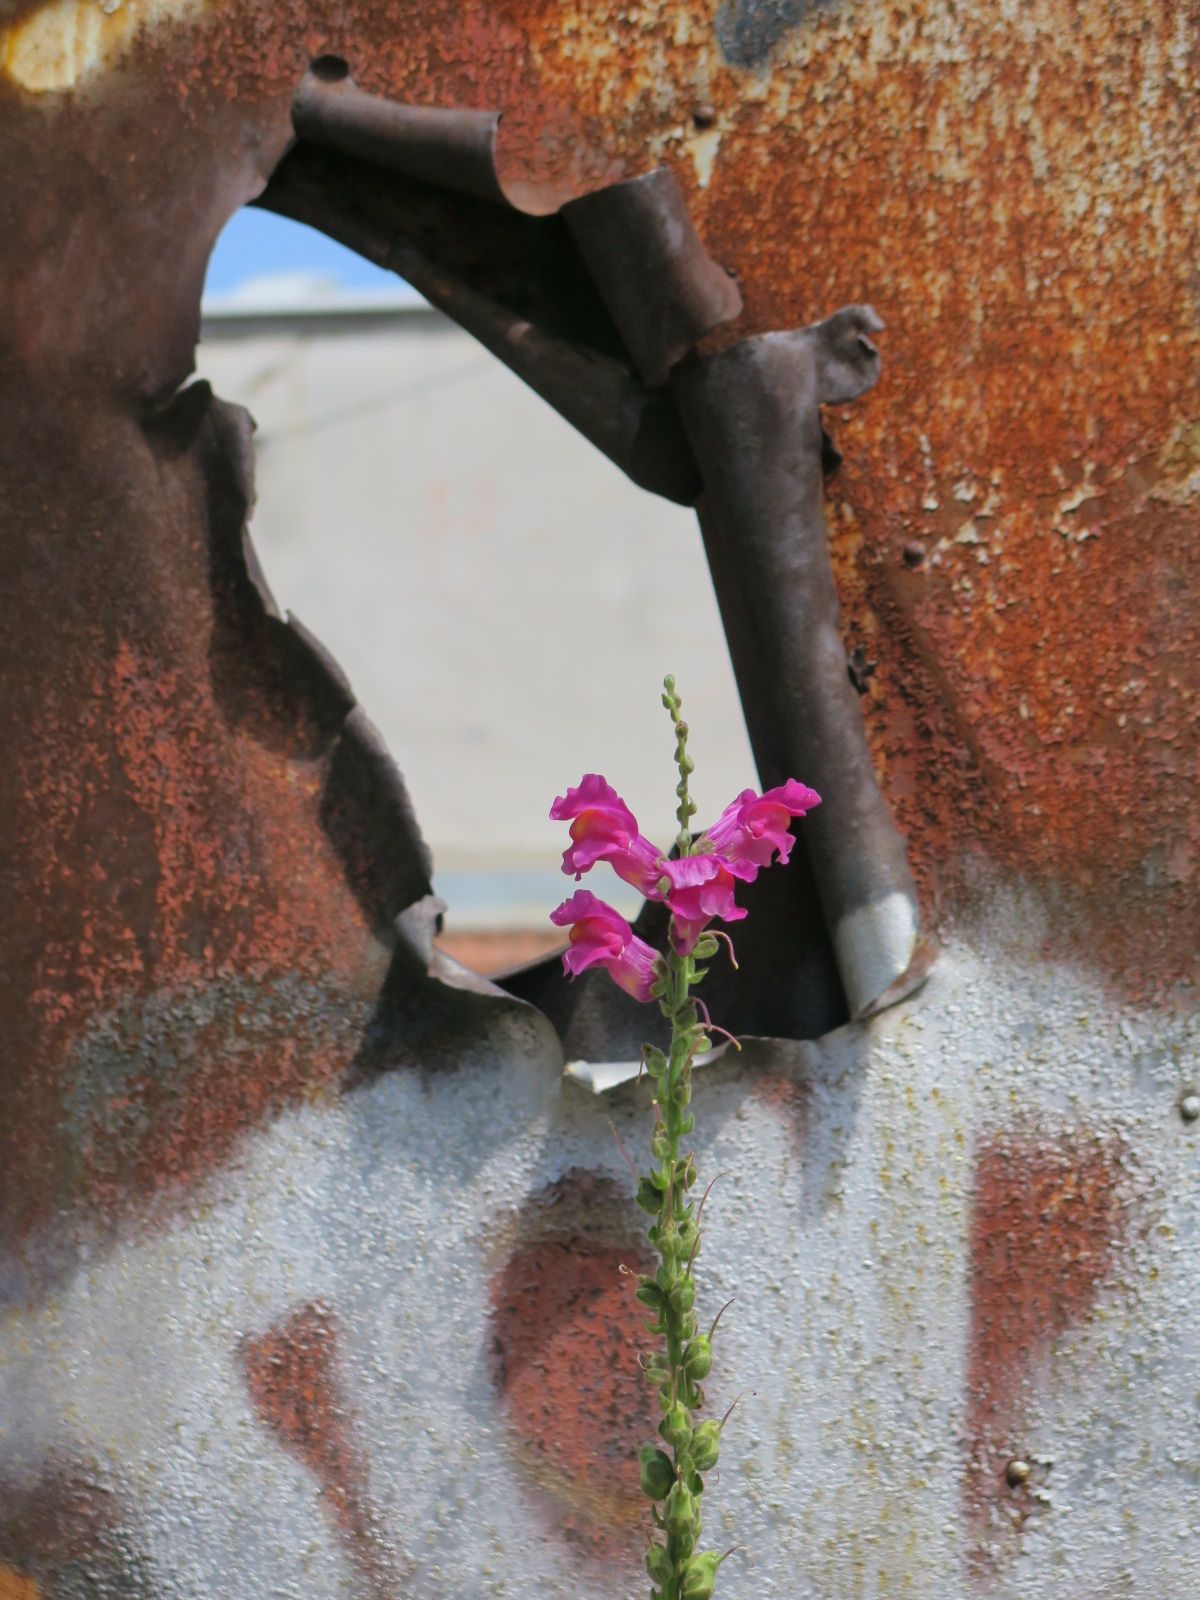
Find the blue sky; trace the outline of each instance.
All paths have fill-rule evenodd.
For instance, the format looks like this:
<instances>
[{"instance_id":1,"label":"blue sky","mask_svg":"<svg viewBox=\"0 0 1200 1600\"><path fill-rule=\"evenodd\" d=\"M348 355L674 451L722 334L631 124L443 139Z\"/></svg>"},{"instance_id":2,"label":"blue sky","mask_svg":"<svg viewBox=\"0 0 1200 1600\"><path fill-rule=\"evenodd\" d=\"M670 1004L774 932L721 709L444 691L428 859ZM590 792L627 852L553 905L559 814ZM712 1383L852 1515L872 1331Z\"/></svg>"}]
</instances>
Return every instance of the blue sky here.
<instances>
[{"instance_id":1,"label":"blue sky","mask_svg":"<svg viewBox=\"0 0 1200 1600\"><path fill-rule=\"evenodd\" d=\"M207 294L225 295L250 278L296 272L306 272L336 279L342 287L362 289L396 289L400 280L312 229L264 211L248 207L235 214L221 234L210 261L205 288Z\"/></svg>"}]
</instances>

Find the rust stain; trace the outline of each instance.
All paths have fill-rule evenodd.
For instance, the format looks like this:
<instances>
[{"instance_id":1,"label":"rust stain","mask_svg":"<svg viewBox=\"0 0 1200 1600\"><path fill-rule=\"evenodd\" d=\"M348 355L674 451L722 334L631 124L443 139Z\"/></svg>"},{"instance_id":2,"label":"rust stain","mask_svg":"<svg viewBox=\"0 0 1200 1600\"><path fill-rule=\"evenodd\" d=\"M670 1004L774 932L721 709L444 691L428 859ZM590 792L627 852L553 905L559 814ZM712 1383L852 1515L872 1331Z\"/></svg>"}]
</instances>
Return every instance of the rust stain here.
<instances>
[{"instance_id":1,"label":"rust stain","mask_svg":"<svg viewBox=\"0 0 1200 1600\"><path fill-rule=\"evenodd\" d=\"M1031 1400L1047 1376L1047 1364L1057 1339L1087 1318L1112 1269L1115 1249L1125 1235L1126 1219L1122 1201L1122 1149L1118 1142L1070 1131L1057 1140L1018 1133L994 1135L982 1144L976 1155L970 1238L970 1309L967 1411L969 1451L963 1499L970 1523L980 1533L994 1521L994 1507L1010 1507L1011 1496L1003 1478L1007 1461L1024 1453L1021 1429Z\"/></svg>"},{"instance_id":2,"label":"rust stain","mask_svg":"<svg viewBox=\"0 0 1200 1600\"><path fill-rule=\"evenodd\" d=\"M32 1479L0 1479L0 1600L35 1600L65 1592L83 1569L100 1588L125 1593L143 1593L144 1567L131 1543L120 1494L104 1482L91 1462L41 1461Z\"/></svg>"},{"instance_id":3,"label":"rust stain","mask_svg":"<svg viewBox=\"0 0 1200 1600\"><path fill-rule=\"evenodd\" d=\"M0 1564L0 1600L42 1600L43 1592L34 1581L8 1566Z\"/></svg>"},{"instance_id":4,"label":"rust stain","mask_svg":"<svg viewBox=\"0 0 1200 1600\"><path fill-rule=\"evenodd\" d=\"M631 1222L623 1240L607 1234L606 1217L617 1203L610 1180L595 1174L574 1173L526 1202L516 1244L491 1279L493 1382L519 1442L519 1460L547 1508L556 1533L584 1555L606 1558L630 1550L633 1530L645 1517L634 1454L638 1445L653 1437L656 1420L652 1394L638 1364L638 1350L650 1346L634 1296L637 1273L652 1268L646 1245L635 1241L636 1223Z\"/></svg>"},{"instance_id":5,"label":"rust stain","mask_svg":"<svg viewBox=\"0 0 1200 1600\"><path fill-rule=\"evenodd\" d=\"M245 1338L238 1353L256 1414L264 1426L307 1467L321 1486L321 1497L333 1523L374 1594L386 1598L398 1593L386 1553L380 1545L364 1461L354 1441L354 1419L345 1398L339 1370L338 1327L332 1311L318 1302L299 1305L262 1335Z\"/></svg>"},{"instance_id":6,"label":"rust stain","mask_svg":"<svg viewBox=\"0 0 1200 1600\"><path fill-rule=\"evenodd\" d=\"M806 1143L811 1103L811 1084L789 1075L768 1072L754 1083L754 1094L759 1101L777 1113L787 1128L794 1151L802 1151Z\"/></svg>"}]
</instances>

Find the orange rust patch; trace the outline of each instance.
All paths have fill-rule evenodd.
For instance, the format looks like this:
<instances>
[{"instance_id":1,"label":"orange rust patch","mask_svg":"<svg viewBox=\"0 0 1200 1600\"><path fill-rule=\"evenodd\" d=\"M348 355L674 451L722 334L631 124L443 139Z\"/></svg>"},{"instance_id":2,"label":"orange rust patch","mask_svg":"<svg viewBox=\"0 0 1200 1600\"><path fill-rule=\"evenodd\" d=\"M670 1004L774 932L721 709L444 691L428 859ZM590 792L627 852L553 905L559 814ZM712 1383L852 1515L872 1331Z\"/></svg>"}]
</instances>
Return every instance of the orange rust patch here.
<instances>
[{"instance_id":1,"label":"orange rust patch","mask_svg":"<svg viewBox=\"0 0 1200 1600\"><path fill-rule=\"evenodd\" d=\"M970 1238L970 1317L967 1412L969 1459L964 1498L970 1521L979 1529L988 1523L992 1506L1009 1501L1003 1473L1008 1460L1023 1453L1020 1433L1028 1405L1046 1371L1046 1362L1057 1339L1088 1315L1112 1267L1114 1245L1123 1233L1125 1218L1120 1201L1121 1149L1113 1139L1099 1144L1074 1131L1056 1143L1019 1134L998 1135L985 1142L977 1152Z\"/></svg>"},{"instance_id":2,"label":"orange rust patch","mask_svg":"<svg viewBox=\"0 0 1200 1600\"><path fill-rule=\"evenodd\" d=\"M365 1466L353 1440L353 1418L342 1391L339 1370L337 1322L332 1312L320 1303L301 1304L262 1335L244 1339L239 1352L243 1371L258 1418L305 1465L321 1485L321 1496L333 1523L375 1593L385 1597L396 1593L375 1530Z\"/></svg>"},{"instance_id":3,"label":"orange rust patch","mask_svg":"<svg viewBox=\"0 0 1200 1600\"><path fill-rule=\"evenodd\" d=\"M0 1093L0 1232L16 1238L44 1217L84 1200L110 1213L211 1171L251 1125L344 1072L386 964L320 820L329 756L315 746L301 696L253 678L235 640L216 631L203 451L173 453L134 423L71 413L64 435L42 425L57 454L76 454L97 481L109 470L107 526L91 490L63 508L61 584L39 583L35 566L14 562L12 607L22 616L21 663L5 706L7 763L0 777L6 820L0 872L22 915L3 949L7 1072ZM72 1130L77 1092L100 1097L109 1081L96 1069L81 1084L75 1065L112 1031L112 1018L125 1018L124 1062L110 1052L126 1107L111 1106L122 1140L104 1149L100 1126ZM184 1004L173 1029L161 1012L174 999L227 993L203 1025ZM286 984L319 986L327 1000L318 1009L270 1005ZM133 1025L139 1005L158 1015L161 1063ZM222 673L241 672L249 680L234 715L217 692ZM176 1081L156 1083L153 1069L175 1060ZM92 1141L82 1160L72 1134ZM35 478L16 498L41 493Z\"/></svg>"},{"instance_id":4,"label":"orange rust patch","mask_svg":"<svg viewBox=\"0 0 1200 1600\"><path fill-rule=\"evenodd\" d=\"M643 1246L617 1246L572 1234L518 1248L491 1281L494 1380L521 1443L521 1457L535 1484L549 1497L557 1532L589 1554L606 1555L629 1546L631 1529L644 1518L645 1502L638 1485L635 1448L653 1438L657 1420L651 1391L638 1366L638 1350L648 1345L634 1291L637 1277L620 1272L622 1264L635 1273L651 1267Z\"/></svg>"},{"instance_id":5,"label":"orange rust patch","mask_svg":"<svg viewBox=\"0 0 1200 1600\"><path fill-rule=\"evenodd\" d=\"M0 1600L42 1600L42 1591L34 1581L8 1566L0 1564Z\"/></svg>"}]
</instances>

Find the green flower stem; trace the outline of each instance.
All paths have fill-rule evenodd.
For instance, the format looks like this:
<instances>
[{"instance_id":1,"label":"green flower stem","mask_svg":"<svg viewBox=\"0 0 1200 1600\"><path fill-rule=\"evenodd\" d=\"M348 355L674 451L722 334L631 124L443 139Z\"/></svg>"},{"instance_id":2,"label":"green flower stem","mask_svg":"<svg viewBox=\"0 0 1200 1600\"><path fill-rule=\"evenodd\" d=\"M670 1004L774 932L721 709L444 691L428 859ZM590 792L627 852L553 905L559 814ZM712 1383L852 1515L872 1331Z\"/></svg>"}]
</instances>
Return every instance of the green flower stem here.
<instances>
[{"instance_id":1,"label":"green flower stem","mask_svg":"<svg viewBox=\"0 0 1200 1600\"><path fill-rule=\"evenodd\" d=\"M638 1181L638 1203L656 1218L648 1233L661 1261L654 1276L640 1279L636 1297L653 1313L646 1328L662 1339L664 1348L651 1358L646 1370L655 1383L662 1416L659 1433L670 1454L657 1444L639 1450L642 1488L653 1503L655 1534L645 1561L654 1585L650 1600L710 1600L721 1556L696 1550L701 1530L702 1475L716 1466L722 1422L695 1422L705 1397L700 1385L712 1366L710 1337L697 1333L693 1264L700 1247L698 1207L686 1197L697 1181L694 1153L681 1158L679 1142L694 1130L694 1117L690 1111L694 1056L710 1047L690 990L704 975L696 964L718 952L717 938L705 933L688 956L671 949L661 963L655 994L672 1030L668 1053L648 1047L643 1056L652 1087L655 1121L651 1147L657 1165ZM680 856L691 853L690 818L694 813L687 782L693 766L686 749L687 732L672 678L666 678L663 699L675 727Z\"/></svg>"}]
</instances>

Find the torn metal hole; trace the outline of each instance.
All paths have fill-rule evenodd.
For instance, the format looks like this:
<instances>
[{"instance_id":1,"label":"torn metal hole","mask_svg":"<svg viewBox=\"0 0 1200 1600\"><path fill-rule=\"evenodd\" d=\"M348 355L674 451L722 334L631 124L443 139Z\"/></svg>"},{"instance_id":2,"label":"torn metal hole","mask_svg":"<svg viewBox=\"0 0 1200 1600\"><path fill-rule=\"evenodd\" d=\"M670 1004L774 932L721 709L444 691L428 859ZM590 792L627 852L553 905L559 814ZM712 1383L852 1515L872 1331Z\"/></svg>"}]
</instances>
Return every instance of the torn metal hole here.
<instances>
[{"instance_id":1,"label":"torn metal hole","mask_svg":"<svg viewBox=\"0 0 1200 1600\"><path fill-rule=\"evenodd\" d=\"M297 140L258 203L318 229L402 276L496 355L641 486L696 508L763 787L797 775L820 791L825 804L804 823L790 866L759 879L745 898L752 913L739 938L741 973L712 978L714 1003L735 1033L809 1039L899 998L919 982L917 902L904 848L875 779L843 641L823 508L824 480L841 459L822 423L822 406L853 402L878 379L880 320L869 306L847 306L813 327L746 337L715 354L700 354L701 341L741 312L737 284L705 251L677 184L664 168L572 198L504 183L496 164L497 112L406 106L362 91L342 63L322 58L300 84L292 107ZM568 986L554 957L503 977L504 990L539 1007L557 1027L569 1057L596 1063L635 1059L646 1030L646 1012L600 977ZM637 923L644 938L662 940L661 908L646 905Z\"/></svg>"}]
</instances>

